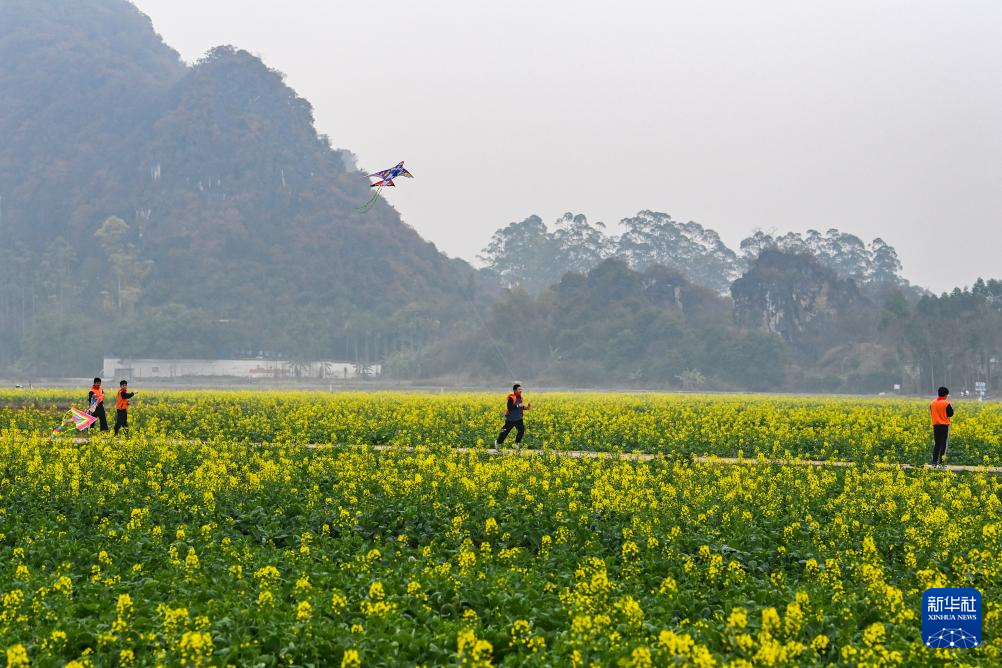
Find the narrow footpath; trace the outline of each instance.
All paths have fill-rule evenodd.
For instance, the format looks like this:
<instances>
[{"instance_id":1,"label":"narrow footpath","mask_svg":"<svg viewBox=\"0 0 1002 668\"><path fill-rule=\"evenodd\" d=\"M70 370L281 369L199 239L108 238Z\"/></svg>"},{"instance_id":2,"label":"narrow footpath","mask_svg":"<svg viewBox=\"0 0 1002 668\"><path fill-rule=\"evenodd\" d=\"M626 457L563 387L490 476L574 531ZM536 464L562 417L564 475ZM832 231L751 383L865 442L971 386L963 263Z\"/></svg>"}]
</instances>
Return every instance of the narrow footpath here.
<instances>
[{"instance_id":1,"label":"narrow footpath","mask_svg":"<svg viewBox=\"0 0 1002 668\"><path fill-rule=\"evenodd\" d=\"M614 453L596 451L509 449L496 450L492 449L480 450L473 448L454 448L453 450L460 453L485 452L490 455L554 455L573 458L599 458L603 457L636 461L650 461L661 455L634 452ZM727 457L711 455L697 455L692 457L692 461L705 464L724 465L770 465L849 468L858 466L856 462L846 461L837 461L757 458L745 457ZM874 465L881 468L910 470L917 469L977 473L1002 474L1002 467L992 467L968 465L948 465L940 469L935 469L930 465L917 466L905 463L889 463L879 462ZM379 451L398 450L414 451L413 447L405 446L377 445L357 447L368 447ZM310 448L339 447L335 445L311 444Z\"/></svg>"},{"instance_id":2,"label":"narrow footpath","mask_svg":"<svg viewBox=\"0 0 1002 668\"><path fill-rule=\"evenodd\" d=\"M617 453L598 451L517 449L483 449L459 447L452 448L452 452L463 453L479 452L492 456L512 456L516 455L529 456L552 455L571 458L605 458L632 461L650 461L662 456L657 454L638 452ZM692 461L703 464L716 465L744 465L748 466L763 465L846 468L857 467L857 463L851 461L730 457L711 455L693 455ZM877 468L911 470L922 469L968 473L1002 474L1002 467L967 465L948 465L937 470L928 464L918 466L906 463L877 462L873 465ZM335 443L311 443L304 446L310 449L359 448L380 451L396 451L413 452L417 449L412 446L374 445L350 445ZM69 440L74 443L81 444L88 443L90 439L77 437ZM253 444L258 446L275 445L289 445L264 442Z\"/></svg>"}]
</instances>

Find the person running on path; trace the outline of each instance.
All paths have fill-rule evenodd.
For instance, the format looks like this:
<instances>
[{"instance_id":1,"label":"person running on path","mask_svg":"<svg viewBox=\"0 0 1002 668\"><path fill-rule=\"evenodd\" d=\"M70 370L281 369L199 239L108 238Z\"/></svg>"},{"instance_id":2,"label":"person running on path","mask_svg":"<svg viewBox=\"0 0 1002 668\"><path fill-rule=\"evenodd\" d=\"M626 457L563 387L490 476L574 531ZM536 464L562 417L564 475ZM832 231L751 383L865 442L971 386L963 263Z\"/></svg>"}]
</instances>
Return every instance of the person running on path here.
<instances>
[{"instance_id":1,"label":"person running on path","mask_svg":"<svg viewBox=\"0 0 1002 668\"><path fill-rule=\"evenodd\" d=\"M106 412L104 405L105 396L102 387L102 379L99 377L95 377L91 388L88 394L88 398L89 412L98 419L99 423L100 431L105 432L109 431Z\"/></svg>"},{"instance_id":2,"label":"person running on path","mask_svg":"<svg viewBox=\"0 0 1002 668\"><path fill-rule=\"evenodd\" d=\"M937 392L938 396L930 403L931 422L933 427L934 445L932 456L932 466L939 468L944 468L943 459L948 446L951 420L954 414L952 404L949 400L949 390L945 387L940 387Z\"/></svg>"},{"instance_id":3,"label":"person running on path","mask_svg":"<svg viewBox=\"0 0 1002 668\"><path fill-rule=\"evenodd\" d=\"M123 379L120 383L120 388L117 393L116 404L116 419L114 427L114 433L117 437L121 428L128 429L128 416L129 400L135 396L136 392L128 392L127 381Z\"/></svg>"},{"instance_id":4,"label":"person running on path","mask_svg":"<svg viewBox=\"0 0 1002 668\"><path fill-rule=\"evenodd\" d=\"M495 449L499 449L509 433L512 429L516 430L515 442L516 446L520 444L525 432L525 428L523 420L524 411L531 409L531 404L523 404L521 385L517 383L513 385L513 391L507 397L507 403L505 413L505 423L498 436L494 445Z\"/></svg>"}]
</instances>

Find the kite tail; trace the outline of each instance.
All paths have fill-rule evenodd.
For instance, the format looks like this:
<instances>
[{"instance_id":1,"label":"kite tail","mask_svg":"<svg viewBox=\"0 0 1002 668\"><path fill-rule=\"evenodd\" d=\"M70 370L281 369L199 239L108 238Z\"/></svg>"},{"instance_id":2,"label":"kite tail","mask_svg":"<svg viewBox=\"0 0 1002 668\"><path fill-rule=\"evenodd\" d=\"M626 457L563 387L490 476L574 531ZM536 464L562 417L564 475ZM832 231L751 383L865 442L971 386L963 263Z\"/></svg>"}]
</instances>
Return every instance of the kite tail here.
<instances>
[{"instance_id":1,"label":"kite tail","mask_svg":"<svg viewBox=\"0 0 1002 668\"><path fill-rule=\"evenodd\" d=\"M70 411L63 417L63 421L56 427L52 430L51 437L53 440L59 434L66 430L69 426L73 425L72 412Z\"/></svg>"},{"instance_id":2,"label":"kite tail","mask_svg":"<svg viewBox=\"0 0 1002 668\"><path fill-rule=\"evenodd\" d=\"M355 210L359 213L364 213L371 209L375 205L382 190L384 186L379 186L375 192L372 196L365 204Z\"/></svg>"}]
</instances>

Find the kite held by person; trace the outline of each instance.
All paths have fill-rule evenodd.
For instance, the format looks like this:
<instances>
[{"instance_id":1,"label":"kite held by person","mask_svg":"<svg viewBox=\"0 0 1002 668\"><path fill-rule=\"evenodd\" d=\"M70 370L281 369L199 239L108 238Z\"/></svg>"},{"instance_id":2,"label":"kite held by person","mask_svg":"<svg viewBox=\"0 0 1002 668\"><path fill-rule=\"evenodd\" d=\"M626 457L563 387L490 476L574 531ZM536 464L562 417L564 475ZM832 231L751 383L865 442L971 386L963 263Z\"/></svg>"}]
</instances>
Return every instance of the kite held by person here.
<instances>
[{"instance_id":1,"label":"kite held by person","mask_svg":"<svg viewBox=\"0 0 1002 668\"><path fill-rule=\"evenodd\" d=\"M96 418L99 422L100 431L105 432L109 430L104 403L105 396L102 387L102 379L99 377L95 377L91 388L88 394L88 403L89 407L88 412Z\"/></svg>"}]
</instances>

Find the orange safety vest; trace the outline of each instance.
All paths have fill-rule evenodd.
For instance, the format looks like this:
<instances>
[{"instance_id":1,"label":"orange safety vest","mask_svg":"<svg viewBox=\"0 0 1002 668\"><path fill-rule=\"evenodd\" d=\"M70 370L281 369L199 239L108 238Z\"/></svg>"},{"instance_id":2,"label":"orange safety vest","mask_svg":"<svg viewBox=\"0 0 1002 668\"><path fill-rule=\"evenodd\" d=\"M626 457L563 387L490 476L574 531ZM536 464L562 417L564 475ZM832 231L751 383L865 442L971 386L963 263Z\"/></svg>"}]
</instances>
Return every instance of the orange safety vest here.
<instances>
[{"instance_id":1,"label":"orange safety vest","mask_svg":"<svg viewBox=\"0 0 1002 668\"><path fill-rule=\"evenodd\" d=\"M116 410L126 410L129 406L129 400L122 396L125 391L124 389L119 389L117 395L116 406Z\"/></svg>"},{"instance_id":2,"label":"orange safety vest","mask_svg":"<svg viewBox=\"0 0 1002 668\"><path fill-rule=\"evenodd\" d=\"M947 414L947 407L951 404L945 397L938 397L930 403L931 421L933 425L950 425L951 421Z\"/></svg>"},{"instance_id":3,"label":"orange safety vest","mask_svg":"<svg viewBox=\"0 0 1002 668\"><path fill-rule=\"evenodd\" d=\"M103 403L104 399L104 392L102 388L97 386L92 386L91 391L93 394L93 400L98 404Z\"/></svg>"},{"instance_id":4,"label":"orange safety vest","mask_svg":"<svg viewBox=\"0 0 1002 668\"><path fill-rule=\"evenodd\" d=\"M514 392L508 394L506 398L511 400L514 405L518 405L517 404L519 398ZM509 416L509 410L507 406L507 400L506 402L505 416ZM520 408L522 411L526 410L524 406Z\"/></svg>"}]
</instances>

